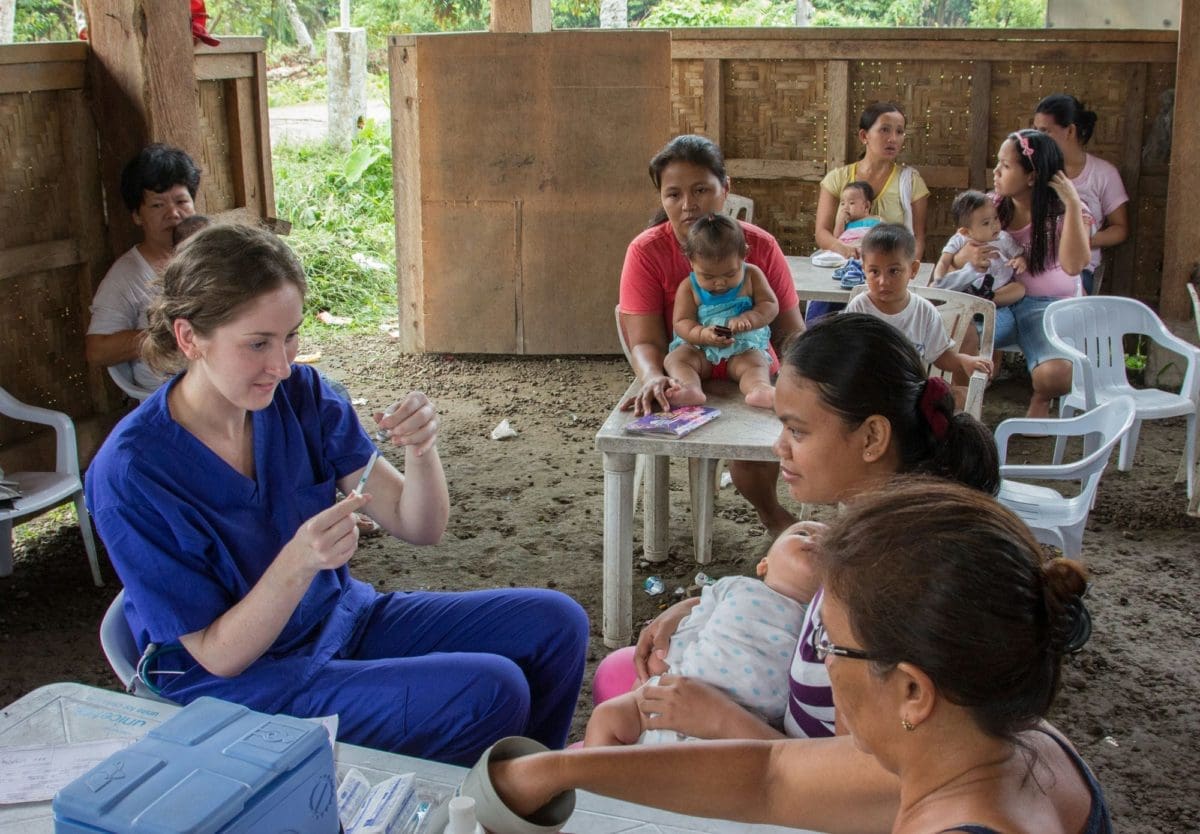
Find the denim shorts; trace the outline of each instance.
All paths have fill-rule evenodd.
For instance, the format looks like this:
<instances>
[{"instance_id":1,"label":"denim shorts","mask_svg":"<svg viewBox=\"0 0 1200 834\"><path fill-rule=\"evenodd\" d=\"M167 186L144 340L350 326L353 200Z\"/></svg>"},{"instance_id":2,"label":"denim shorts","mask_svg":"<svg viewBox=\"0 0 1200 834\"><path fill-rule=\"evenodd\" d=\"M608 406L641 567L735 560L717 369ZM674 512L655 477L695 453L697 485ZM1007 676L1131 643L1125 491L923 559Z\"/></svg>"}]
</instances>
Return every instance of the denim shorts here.
<instances>
[{"instance_id":1,"label":"denim shorts","mask_svg":"<svg viewBox=\"0 0 1200 834\"><path fill-rule=\"evenodd\" d=\"M1011 306L997 309L995 348L1018 346L1025 357L1026 365L1031 373L1038 364L1053 359L1068 359L1068 357L1054 347L1046 336L1044 325L1044 313L1049 304L1060 299L1053 297L1026 296ZM1002 311L1011 311L1009 315L1002 318Z\"/></svg>"}]
</instances>

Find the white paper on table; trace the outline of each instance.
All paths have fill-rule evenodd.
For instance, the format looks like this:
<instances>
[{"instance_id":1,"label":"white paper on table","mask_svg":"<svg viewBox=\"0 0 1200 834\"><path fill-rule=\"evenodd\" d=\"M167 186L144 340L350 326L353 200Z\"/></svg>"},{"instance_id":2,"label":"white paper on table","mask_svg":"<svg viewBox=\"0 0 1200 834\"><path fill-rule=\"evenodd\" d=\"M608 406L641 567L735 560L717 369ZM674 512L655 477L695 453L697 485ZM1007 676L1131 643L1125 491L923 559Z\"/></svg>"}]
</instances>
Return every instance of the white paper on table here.
<instances>
[{"instance_id":1,"label":"white paper on table","mask_svg":"<svg viewBox=\"0 0 1200 834\"><path fill-rule=\"evenodd\" d=\"M0 804L10 804L51 800L56 792L118 751L130 745L135 740L127 738L80 743L0 748Z\"/></svg>"}]
</instances>

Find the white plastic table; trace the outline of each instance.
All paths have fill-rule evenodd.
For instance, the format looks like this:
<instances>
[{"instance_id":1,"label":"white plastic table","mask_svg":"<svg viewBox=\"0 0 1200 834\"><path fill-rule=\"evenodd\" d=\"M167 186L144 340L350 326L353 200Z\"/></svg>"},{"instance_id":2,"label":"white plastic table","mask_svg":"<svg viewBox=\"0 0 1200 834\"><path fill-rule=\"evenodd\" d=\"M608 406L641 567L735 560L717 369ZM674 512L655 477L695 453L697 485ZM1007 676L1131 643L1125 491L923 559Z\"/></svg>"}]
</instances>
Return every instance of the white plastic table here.
<instances>
[{"instance_id":1,"label":"white plastic table","mask_svg":"<svg viewBox=\"0 0 1200 834\"><path fill-rule=\"evenodd\" d=\"M833 268L813 266L809 256L785 256L798 295L801 301L817 300L844 303L849 301L852 290L841 288L840 283L832 278ZM917 275L912 282L923 287L932 276L933 263L922 263Z\"/></svg>"},{"instance_id":2,"label":"white plastic table","mask_svg":"<svg viewBox=\"0 0 1200 834\"><path fill-rule=\"evenodd\" d=\"M125 737L138 738L177 712L179 708L77 683L57 683L39 688L0 711L0 747L90 741ZM620 831L641 834L684 834L688 832L779 834L797 831L775 826L752 825L681 815L603 797L579 791L576 810L563 829L576 834L615 834ZM459 767L338 743L335 748L339 781L349 767L357 768L373 785L398 773L417 773L417 791L440 797L449 796L467 771ZM54 834L51 802L45 802L0 806L0 834Z\"/></svg>"},{"instance_id":3,"label":"white plastic table","mask_svg":"<svg viewBox=\"0 0 1200 834\"><path fill-rule=\"evenodd\" d=\"M596 436L596 449L602 453L604 472L603 640L610 649L628 645L632 637L632 532L634 509L633 487L636 455L651 456L645 504L645 548L648 553L665 552L669 511L665 464L670 457L686 457L690 460L695 553L697 562L704 564L711 560L711 530L714 470L719 459L763 461L777 461L771 447L781 431L773 411L747 406L736 385L728 382L705 382L708 405L721 409L721 416L683 438L627 434L623 427L634 419L632 412L614 408ZM639 390L636 382L621 396L622 401Z\"/></svg>"}]
</instances>

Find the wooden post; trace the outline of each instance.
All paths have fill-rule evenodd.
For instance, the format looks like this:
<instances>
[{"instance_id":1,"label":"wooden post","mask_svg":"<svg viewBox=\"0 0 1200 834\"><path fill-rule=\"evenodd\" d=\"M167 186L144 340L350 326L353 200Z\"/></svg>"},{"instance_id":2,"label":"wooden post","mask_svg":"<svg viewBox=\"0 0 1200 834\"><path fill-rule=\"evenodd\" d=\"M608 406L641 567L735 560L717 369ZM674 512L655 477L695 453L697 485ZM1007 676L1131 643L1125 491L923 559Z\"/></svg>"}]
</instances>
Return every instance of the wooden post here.
<instances>
[{"instance_id":1,"label":"wooden post","mask_svg":"<svg viewBox=\"0 0 1200 834\"><path fill-rule=\"evenodd\" d=\"M1190 301L1184 286L1193 270L1197 268L1200 251L1200 228L1193 220L1192 198L1200 189L1200 168L1190 161L1191 150L1190 143L1200 129L1200 55L1194 45L1200 37L1200 7L1188 0L1181 0L1176 71L1175 98L1169 175L1166 201L1163 268L1159 299L1159 312L1162 319L1185 320L1189 317Z\"/></svg>"},{"instance_id":2,"label":"wooden post","mask_svg":"<svg viewBox=\"0 0 1200 834\"><path fill-rule=\"evenodd\" d=\"M198 93L193 64L193 46L188 8L184 3L155 0L85 0L90 44L89 73L96 121L100 134L100 170L109 209L109 233L115 254L123 251L141 239L118 194L120 169L148 142L162 142L182 148L202 165L203 148L199 120ZM197 199L197 211L204 211L203 199Z\"/></svg>"},{"instance_id":3,"label":"wooden post","mask_svg":"<svg viewBox=\"0 0 1200 834\"><path fill-rule=\"evenodd\" d=\"M551 10L549 0L492 0L489 31L496 33L514 33L547 32L551 30Z\"/></svg>"},{"instance_id":4,"label":"wooden post","mask_svg":"<svg viewBox=\"0 0 1200 834\"><path fill-rule=\"evenodd\" d=\"M392 36L389 52L389 68L394 185L398 319L401 350L408 353L423 352L425 343L424 275L420 156L420 123L418 71L418 50L415 39L410 36Z\"/></svg>"}]
</instances>

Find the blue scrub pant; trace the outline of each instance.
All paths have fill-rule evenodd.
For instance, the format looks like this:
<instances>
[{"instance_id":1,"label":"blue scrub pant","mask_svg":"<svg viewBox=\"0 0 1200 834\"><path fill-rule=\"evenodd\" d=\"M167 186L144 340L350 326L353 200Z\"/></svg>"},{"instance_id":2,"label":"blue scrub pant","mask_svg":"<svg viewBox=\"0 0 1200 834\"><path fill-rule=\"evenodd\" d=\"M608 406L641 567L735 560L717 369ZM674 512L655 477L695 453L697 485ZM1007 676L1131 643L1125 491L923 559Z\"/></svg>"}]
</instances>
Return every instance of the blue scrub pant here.
<instances>
[{"instance_id":1,"label":"blue scrub pant","mask_svg":"<svg viewBox=\"0 0 1200 834\"><path fill-rule=\"evenodd\" d=\"M587 614L573 599L556 591L536 589L505 589L455 593L403 592L377 595L347 643L307 681L297 680L287 660L261 660L254 665L256 682L205 675L183 700L206 694L252 706L265 688L288 693L278 711L303 718L339 714L338 740L397 753L463 765L472 765L486 748L504 736L526 735L556 749L564 746L580 690L589 634Z\"/></svg>"}]
</instances>

